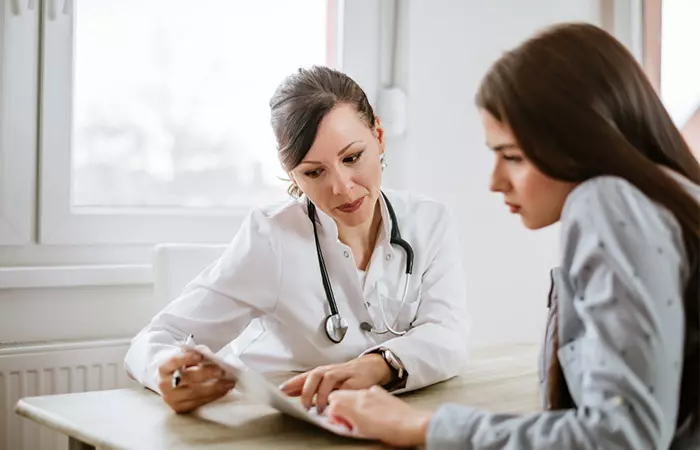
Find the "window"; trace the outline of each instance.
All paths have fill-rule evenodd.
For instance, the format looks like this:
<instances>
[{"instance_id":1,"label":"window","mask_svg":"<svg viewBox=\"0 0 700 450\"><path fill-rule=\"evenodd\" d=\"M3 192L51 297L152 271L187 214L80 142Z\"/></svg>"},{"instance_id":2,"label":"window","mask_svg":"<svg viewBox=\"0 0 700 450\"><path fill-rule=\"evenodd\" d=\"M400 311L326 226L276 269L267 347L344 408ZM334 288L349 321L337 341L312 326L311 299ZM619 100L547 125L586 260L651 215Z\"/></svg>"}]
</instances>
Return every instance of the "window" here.
<instances>
[{"instance_id":1,"label":"window","mask_svg":"<svg viewBox=\"0 0 700 450\"><path fill-rule=\"evenodd\" d=\"M168 241L223 242L230 240L248 208L286 197L286 190L269 121L268 100L281 79L303 65L322 64L338 67L353 76L373 96L378 76L379 5L371 0L202 0L194 3L186 0L48 0L42 3L43 13L41 97L39 240L45 244L143 244Z\"/></svg>"},{"instance_id":2,"label":"window","mask_svg":"<svg viewBox=\"0 0 700 450\"><path fill-rule=\"evenodd\" d=\"M681 130L696 156L700 158L700 60L697 56L697 44L700 40L700 28L698 24L700 17L700 3L696 0L647 0L644 4L644 26L645 30L644 63L645 68L674 122Z\"/></svg>"}]
</instances>

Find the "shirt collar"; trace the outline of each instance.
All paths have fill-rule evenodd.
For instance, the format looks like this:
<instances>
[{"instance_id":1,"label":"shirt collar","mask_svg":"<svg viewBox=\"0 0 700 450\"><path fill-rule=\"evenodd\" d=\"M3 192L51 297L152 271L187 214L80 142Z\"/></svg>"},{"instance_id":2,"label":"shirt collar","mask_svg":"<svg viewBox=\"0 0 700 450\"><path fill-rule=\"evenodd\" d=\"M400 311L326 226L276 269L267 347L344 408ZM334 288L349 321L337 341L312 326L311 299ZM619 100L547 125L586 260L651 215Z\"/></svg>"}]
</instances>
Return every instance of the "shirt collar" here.
<instances>
[{"instance_id":1,"label":"shirt collar","mask_svg":"<svg viewBox=\"0 0 700 450\"><path fill-rule=\"evenodd\" d=\"M377 247L381 244L385 244L390 248L391 229L392 225L390 216L386 202L383 195L380 194L379 197L381 220L380 228L377 239ZM316 214L318 218L318 223L323 234L338 241L338 229L335 220L318 208L316 208ZM304 206L306 212L308 197L305 195L301 195L300 200Z\"/></svg>"}]
</instances>

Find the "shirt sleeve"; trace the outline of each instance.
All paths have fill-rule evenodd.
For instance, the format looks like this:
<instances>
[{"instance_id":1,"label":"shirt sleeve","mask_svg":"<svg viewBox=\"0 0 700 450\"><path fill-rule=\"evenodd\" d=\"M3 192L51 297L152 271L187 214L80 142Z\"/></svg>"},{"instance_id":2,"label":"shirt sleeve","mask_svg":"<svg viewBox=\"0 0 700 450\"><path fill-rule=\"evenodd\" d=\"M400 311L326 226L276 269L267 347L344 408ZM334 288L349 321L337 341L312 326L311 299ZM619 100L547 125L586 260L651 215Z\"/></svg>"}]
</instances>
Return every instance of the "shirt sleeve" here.
<instances>
[{"instance_id":1,"label":"shirt sleeve","mask_svg":"<svg viewBox=\"0 0 700 450\"><path fill-rule=\"evenodd\" d=\"M565 320L564 309L582 324L577 336L561 340L564 323L560 323L560 347L558 353L566 379L577 405L577 409L542 412L528 415L493 414L468 407L447 405L437 411L430 424L428 434L428 448L433 449L667 449L675 433L682 362L684 318L682 309L684 252L678 237L680 228L667 211L660 208L628 183L620 179L606 177L602 180L582 184L570 195L562 217L563 268L574 296L565 303L560 296L560 320Z\"/></svg>"},{"instance_id":2,"label":"shirt sleeve","mask_svg":"<svg viewBox=\"0 0 700 450\"><path fill-rule=\"evenodd\" d=\"M363 353L368 353L381 346L390 350L398 357L408 373L405 388L396 390L397 393L417 389L455 376L467 361L467 337L469 326L469 318L466 306L466 288L464 282L464 271L460 253L461 247L448 210L445 206L439 218L435 235L439 237L433 251L433 255L426 269L422 275L421 298L412 326L406 334L389 340Z\"/></svg>"},{"instance_id":3,"label":"shirt sleeve","mask_svg":"<svg viewBox=\"0 0 700 450\"><path fill-rule=\"evenodd\" d=\"M165 360L180 352L180 345L188 334L193 334L197 344L207 346L215 353L238 336L248 325L253 318L272 312L277 304L282 267L279 244L273 239L269 221L260 211L255 210L246 219L233 240L220 259L203 271L198 277L188 284L181 296L173 301L153 318L149 324L133 339L125 360L125 367L128 373L142 384L158 392L158 368Z\"/></svg>"}]
</instances>

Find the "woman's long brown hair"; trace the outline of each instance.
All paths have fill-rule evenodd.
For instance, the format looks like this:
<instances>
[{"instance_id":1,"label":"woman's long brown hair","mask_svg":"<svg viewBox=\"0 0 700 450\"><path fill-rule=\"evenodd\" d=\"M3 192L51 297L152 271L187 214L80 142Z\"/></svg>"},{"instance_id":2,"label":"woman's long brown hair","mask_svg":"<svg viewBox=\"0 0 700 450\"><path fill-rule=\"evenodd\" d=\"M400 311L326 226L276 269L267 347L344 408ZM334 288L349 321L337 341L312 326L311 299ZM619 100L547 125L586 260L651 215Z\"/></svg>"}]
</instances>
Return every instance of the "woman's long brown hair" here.
<instances>
[{"instance_id":1,"label":"woman's long brown hair","mask_svg":"<svg viewBox=\"0 0 700 450\"><path fill-rule=\"evenodd\" d=\"M682 229L690 276L683 293L685 320L684 356L678 417L678 426L690 418L693 427L697 427L700 416L700 308L698 257L700 242L700 204L659 166L670 168L695 183L700 184L700 167L639 65L625 47L605 31L588 24L564 24L547 29L501 57L491 68L483 80L476 97L477 106L487 111L496 119L508 125L525 155L542 172L551 178L572 182L581 182L596 176L609 175L624 178L674 215ZM548 389L554 408L570 407L561 394L563 381L555 353L551 381Z\"/></svg>"}]
</instances>

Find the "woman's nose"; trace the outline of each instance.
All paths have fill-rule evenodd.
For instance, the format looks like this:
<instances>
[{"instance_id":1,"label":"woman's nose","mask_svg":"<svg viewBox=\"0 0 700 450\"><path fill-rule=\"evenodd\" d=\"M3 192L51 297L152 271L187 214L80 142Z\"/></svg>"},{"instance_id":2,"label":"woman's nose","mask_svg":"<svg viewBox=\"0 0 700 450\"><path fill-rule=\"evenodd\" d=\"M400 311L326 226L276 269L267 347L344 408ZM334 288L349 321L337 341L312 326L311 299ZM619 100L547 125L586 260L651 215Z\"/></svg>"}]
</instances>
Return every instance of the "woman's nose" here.
<instances>
[{"instance_id":1,"label":"woman's nose","mask_svg":"<svg viewBox=\"0 0 700 450\"><path fill-rule=\"evenodd\" d=\"M508 190L509 183L507 179L500 174L498 170L494 170L491 176L490 181L489 187L490 191L503 193Z\"/></svg>"}]
</instances>

